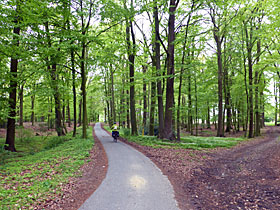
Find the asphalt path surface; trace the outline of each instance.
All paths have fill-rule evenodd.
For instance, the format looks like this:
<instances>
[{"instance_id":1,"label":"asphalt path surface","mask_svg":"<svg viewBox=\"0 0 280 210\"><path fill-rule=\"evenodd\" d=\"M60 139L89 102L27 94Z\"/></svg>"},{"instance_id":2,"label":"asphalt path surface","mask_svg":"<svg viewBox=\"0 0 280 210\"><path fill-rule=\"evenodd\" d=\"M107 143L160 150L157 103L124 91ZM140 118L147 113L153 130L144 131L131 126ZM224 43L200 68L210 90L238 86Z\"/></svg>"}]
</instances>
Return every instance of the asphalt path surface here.
<instances>
[{"instance_id":1,"label":"asphalt path surface","mask_svg":"<svg viewBox=\"0 0 280 210\"><path fill-rule=\"evenodd\" d=\"M111 136L106 133L101 127L101 123L97 123L94 128L97 136L102 143L108 156L108 169L106 177L99 187L79 209L80 210L175 210L179 210L177 203L174 198L174 191L167 177L163 175L153 162L141 153L129 146L121 142L114 142Z\"/></svg>"}]
</instances>

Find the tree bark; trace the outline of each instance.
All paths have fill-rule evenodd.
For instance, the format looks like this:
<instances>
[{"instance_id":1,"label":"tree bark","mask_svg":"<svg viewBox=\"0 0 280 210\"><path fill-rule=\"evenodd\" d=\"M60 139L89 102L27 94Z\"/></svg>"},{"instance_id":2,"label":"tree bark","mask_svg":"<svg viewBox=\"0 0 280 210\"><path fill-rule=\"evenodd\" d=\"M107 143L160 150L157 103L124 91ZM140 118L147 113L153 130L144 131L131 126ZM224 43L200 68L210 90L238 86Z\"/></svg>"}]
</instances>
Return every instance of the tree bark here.
<instances>
[{"instance_id":1,"label":"tree bark","mask_svg":"<svg viewBox=\"0 0 280 210\"><path fill-rule=\"evenodd\" d=\"M154 7L153 11L154 19L154 27L155 25L154 34L155 39L154 48L154 56L156 69L157 74L156 72L157 77L160 77L162 75L161 71L160 56L160 49L159 30L159 26L158 9L158 5L157 7L158 0L154 0ZM157 80L157 89L158 109L159 133L158 135L160 139L162 139L164 134L164 114L163 99L162 80L159 78Z\"/></svg>"},{"instance_id":2,"label":"tree bark","mask_svg":"<svg viewBox=\"0 0 280 210\"><path fill-rule=\"evenodd\" d=\"M221 34L221 30L219 25L217 25L216 20L216 14L217 16L215 9L211 8L210 10L211 12L210 17L211 15L211 20L214 28L213 29L213 34L216 45L216 49L218 69L218 120L217 137L224 137L224 128L223 102L223 73L222 54L222 44L224 37L225 36Z\"/></svg>"},{"instance_id":3,"label":"tree bark","mask_svg":"<svg viewBox=\"0 0 280 210\"><path fill-rule=\"evenodd\" d=\"M255 72L254 84L255 86L255 136L260 136L260 131L261 123L260 119L259 104L259 73L257 68L256 67ZM261 50L261 43L259 39L257 42L257 64L259 61Z\"/></svg>"},{"instance_id":4,"label":"tree bark","mask_svg":"<svg viewBox=\"0 0 280 210\"><path fill-rule=\"evenodd\" d=\"M152 136L154 135L154 131L155 117L156 98L156 84L153 80L151 83L151 100L150 109L149 126L149 135Z\"/></svg>"},{"instance_id":5,"label":"tree bark","mask_svg":"<svg viewBox=\"0 0 280 210\"><path fill-rule=\"evenodd\" d=\"M87 103L86 92L86 81L87 79L85 66L86 52L86 45L84 41L82 43L82 48L81 65L81 71L82 85L81 83L82 99L83 99L82 102L83 117L82 122L82 138L87 138L87 125L88 127L87 120L87 106L86 101ZM83 32L83 35L85 35L85 32Z\"/></svg>"},{"instance_id":6,"label":"tree bark","mask_svg":"<svg viewBox=\"0 0 280 210\"><path fill-rule=\"evenodd\" d=\"M111 87L111 106L112 116L113 122L116 122L116 117L115 102L114 86L114 73L112 67L112 65L110 65L110 71Z\"/></svg>"},{"instance_id":7,"label":"tree bark","mask_svg":"<svg viewBox=\"0 0 280 210\"><path fill-rule=\"evenodd\" d=\"M182 59L182 63L181 61L182 66L180 71L179 82L179 89L178 100L177 117L177 141L180 141L180 117L181 101L182 83L182 79L184 71L184 67L185 61L186 50L188 34L189 25L191 18L191 13L188 17L186 28L184 42L182 52L183 52ZM190 9L193 9L194 4L192 4L192 8Z\"/></svg>"},{"instance_id":8,"label":"tree bark","mask_svg":"<svg viewBox=\"0 0 280 210\"><path fill-rule=\"evenodd\" d=\"M58 137L59 136L65 135L64 130L63 132L62 121L61 107L60 98L60 94L58 88L57 79L58 81L57 74L57 60L56 62L57 56L53 54L50 57L51 66L50 67L49 63L47 67L49 74L50 72L51 80L51 86L53 90L53 94L55 102L55 126ZM47 43L49 48L52 48L50 35L49 28L49 23L47 22L45 23L45 27L47 34ZM50 58L47 58L47 64L48 62L48 59Z\"/></svg>"},{"instance_id":9,"label":"tree bark","mask_svg":"<svg viewBox=\"0 0 280 210\"><path fill-rule=\"evenodd\" d=\"M82 124L82 97L79 102L79 110L78 123L79 128Z\"/></svg>"},{"instance_id":10,"label":"tree bark","mask_svg":"<svg viewBox=\"0 0 280 210\"><path fill-rule=\"evenodd\" d=\"M31 120L32 126L34 126L35 118L34 106L35 104L35 95L31 95Z\"/></svg>"},{"instance_id":11,"label":"tree bark","mask_svg":"<svg viewBox=\"0 0 280 210\"><path fill-rule=\"evenodd\" d=\"M71 49L71 63L72 79L72 83L73 99L73 121L74 119L73 137L77 136L76 135L77 125L77 103L76 86L76 81L75 64L75 60L74 49Z\"/></svg>"},{"instance_id":12,"label":"tree bark","mask_svg":"<svg viewBox=\"0 0 280 210\"><path fill-rule=\"evenodd\" d=\"M216 41L217 49L218 68L218 96L219 100L218 105L218 124L217 133L217 137L222 137L224 136L223 117L223 82L222 84L223 76L222 57L221 42L220 37L216 34L214 36ZM215 33L217 32L213 32Z\"/></svg>"},{"instance_id":13,"label":"tree bark","mask_svg":"<svg viewBox=\"0 0 280 210\"><path fill-rule=\"evenodd\" d=\"M130 110L131 130L131 134L133 135L137 135L137 124L136 119L135 100L135 93L134 74L134 69L136 45L135 35L134 34L132 21L127 19L126 22L126 35L127 49L129 64L129 71L130 95ZM133 0L131 0L131 9L133 9ZM124 1L125 7L127 10L126 3ZM132 42L131 44L130 38L131 36Z\"/></svg>"},{"instance_id":14,"label":"tree bark","mask_svg":"<svg viewBox=\"0 0 280 210\"><path fill-rule=\"evenodd\" d=\"M9 99L9 112L7 126L6 134L6 138L5 145L6 143L5 149L14 152L16 152L15 143L15 127L16 107L17 87L17 80L18 60L18 55L12 55L11 59L10 68L10 72L11 76L10 78ZM19 18L17 15L14 22L16 26L14 27L13 32L14 37L12 42L14 47L17 48L19 47L19 40L18 36L20 35L20 27L16 25L19 23ZM16 9L17 13L19 9L19 5L18 4Z\"/></svg>"},{"instance_id":15,"label":"tree bark","mask_svg":"<svg viewBox=\"0 0 280 210\"><path fill-rule=\"evenodd\" d=\"M147 81L145 78L146 73L147 69L147 66L145 65L141 66L143 67L143 73L144 77L143 82L143 129L145 129L147 121L147 83L146 85Z\"/></svg>"},{"instance_id":16,"label":"tree bark","mask_svg":"<svg viewBox=\"0 0 280 210\"><path fill-rule=\"evenodd\" d=\"M71 120L70 107L70 103L68 99L67 106L67 115L68 127L71 127Z\"/></svg>"},{"instance_id":17,"label":"tree bark","mask_svg":"<svg viewBox=\"0 0 280 210\"><path fill-rule=\"evenodd\" d=\"M254 121L254 117L253 102L253 70L252 51L252 46L253 48L252 41L252 35L253 37L252 30L252 25L250 29L250 34L248 33L248 29L246 24L244 24L246 39L247 53L248 61L249 79L249 102L248 100L249 106L249 131L248 138L253 138L254 136L254 124L253 126Z\"/></svg>"},{"instance_id":18,"label":"tree bark","mask_svg":"<svg viewBox=\"0 0 280 210\"><path fill-rule=\"evenodd\" d=\"M165 116L164 123L164 137L167 139L171 140L175 140L175 135L172 129L173 125L172 124L173 117L174 99L174 78L175 74L174 67L174 53L175 49L174 45L175 37L175 21L176 1L174 0L170 0L169 12L168 31L168 56L167 71L167 75L166 98Z\"/></svg>"},{"instance_id":19,"label":"tree bark","mask_svg":"<svg viewBox=\"0 0 280 210\"><path fill-rule=\"evenodd\" d=\"M192 107L192 93L191 84L192 86L191 81L191 68L189 68L188 75L187 74L188 88L188 131L189 131L192 136L193 134L193 124Z\"/></svg>"},{"instance_id":20,"label":"tree bark","mask_svg":"<svg viewBox=\"0 0 280 210\"><path fill-rule=\"evenodd\" d=\"M21 126L23 126L23 101L24 85L23 83L20 87L19 96L20 104L19 109L20 107L19 114L20 115L19 124Z\"/></svg>"},{"instance_id":21,"label":"tree bark","mask_svg":"<svg viewBox=\"0 0 280 210\"><path fill-rule=\"evenodd\" d=\"M54 64L52 65L51 74L53 87L54 91L55 109L55 125L56 131L59 137L60 136L64 136L65 134L63 130L62 121L61 105L60 100L60 95L58 89L56 71L56 64Z\"/></svg>"},{"instance_id":22,"label":"tree bark","mask_svg":"<svg viewBox=\"0 0 280 210\"><path fill-rule=\"evenodd\" d=\"M206 119L207 123L207 129L211 129L210 116L210 110L209 101L207 101L207 121Z\"/></svg>"},{"instance_id":23,"label":"tree bark","mask_svg":"<svg viewBox=\"0 0 280 210\"><path fill-rule=\"evenodd\" d=\"M224 45L224 87L225 97L225 101L226 117L227 115L226 122L226 128L225 132L230 132L232 128L232 117L230 100L231 100L229 78L228 73L228 69L226 59L226 40L225 38Z\"/></svg>"},{"instance_id":24,"label":"tree bark","mask_svg":"<svg viewBox=\"0 0 280 210\"><path fill-rule=\"evenodd\" d=\"M275 126L277 126L278 116L278 94L276 93L278 93L277 89L277 85L275 81L274 84L274 89L275 103L275 115L274 119L275 123Z\"/></svg>"}]
</instances>

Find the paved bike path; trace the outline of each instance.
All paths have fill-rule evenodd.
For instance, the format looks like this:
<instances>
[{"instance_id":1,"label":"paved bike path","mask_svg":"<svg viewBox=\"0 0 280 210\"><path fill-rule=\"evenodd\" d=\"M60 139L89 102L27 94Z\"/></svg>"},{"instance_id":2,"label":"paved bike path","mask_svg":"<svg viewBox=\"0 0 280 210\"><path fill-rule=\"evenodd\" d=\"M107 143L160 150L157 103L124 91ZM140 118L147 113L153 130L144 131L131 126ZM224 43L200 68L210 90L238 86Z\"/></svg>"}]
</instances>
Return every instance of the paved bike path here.
<instances>
[{"instance_id":1,"label":"paved bike path","mask_svg":"<svg viewBox=\"0 0 280 210\"><path fill-rule=\"evenodd\" d=\"M94 128L97 136L102 143L108 156L108 169L106 177L98 188L78 210L179 210L177 203L174 198L174 191L169 181L155 165L153 162L141 153L129 146L119 141L115 143L110 135L109 135L101 128L101 124L97 123Z\"/></svg>"}]
</instances>

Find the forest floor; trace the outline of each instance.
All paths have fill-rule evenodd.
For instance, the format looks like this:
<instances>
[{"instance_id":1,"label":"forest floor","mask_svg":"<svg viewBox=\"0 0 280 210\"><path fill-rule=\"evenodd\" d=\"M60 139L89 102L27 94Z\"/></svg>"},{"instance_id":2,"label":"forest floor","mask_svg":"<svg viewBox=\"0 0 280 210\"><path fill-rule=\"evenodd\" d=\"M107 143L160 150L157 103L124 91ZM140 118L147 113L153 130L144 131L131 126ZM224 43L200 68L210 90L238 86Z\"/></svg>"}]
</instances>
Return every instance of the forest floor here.
<instances>
[{"instance_id":1,"label":"forest floor","mask_svg":"<svg viewBox=\"0 0 280 210\"><path fill-rule=\"evenodd\" d=\"M186 149L162 148L155 148L139 145L121 138L119 139L139 150L152 160L162 171L168 177L174 188L176 199L181 209L203 209L207 210L214 209L280 209L280 143L279 139L280 131L280 127L273 127L267 126L262 131L262 136L243 142L232 148L222 148L198 150ZM60 198L55 201L48 201L49 205L46 209L62 209L73 207L78 207L89 196L89 192L86 192L85 187L91 186L91 193L97 188L105 176L107 166L106 156L102 147L98 141L91 154L97 153L91 158L95 159L92 164L84 167L84 176L78 179L72 180L69 186L65 186L65 195L63 199ZM214 130L200 130L200 135L211 136ZM244 134L240 133L229 135L237 137ZM88 179L94 174L95 179ZM102 160L100 164L97 160Z\"/></svg>"},{"instance_id":2,"label":"forest floor","mask_svg":"<svg viewBox=\"0 0 280 210\"><path fill-rule=\"evenodd\" d=\"M131 145L149 157L168 177L174 187L175 195L181 209L208 209L268 209L272 210L280 209L280 146L280 142L278 138L280 134L280 127L265 127L262 132L262 136L251 140L246 141L230 149L220 148L208 150L172 149L153 148L145 146L141 146L122 139L125 142Z\"/></svg>"},{"instance_id":3,"label":"forest floor","mask_svg":"<svg viewBox=\"0 0 280 210\"><path fill-rule=\"evenodd\" d=\"M103 146L95 134L94 129L93 130L93 137L95 141L94 145L87 160L86 159L85 163L79 170L82 174L82 176L70 177L67 183L60 189L58 194L54 193L53 195L42 202L35 202L32 206L27 208L23 207L22 209L32 209L61 210L75 210L79 208L86 200L99 186L102 182L106 175L107 170L108 166L108 162L106 154ZM29 123L24 123L24 129L18 128L16 130L16 136L19 138L26 138L37 135L44 136L48 136L57 135L55 129L48 130L45 125L46 124L37 123L33 126ZM0 129L0 138L5 138L6 133L6 129ZM67 131L70 132L73 130L73 124L72 127L67 127ZM1 203L0 206L1 209Z\"/></svg>"}]
</instances>

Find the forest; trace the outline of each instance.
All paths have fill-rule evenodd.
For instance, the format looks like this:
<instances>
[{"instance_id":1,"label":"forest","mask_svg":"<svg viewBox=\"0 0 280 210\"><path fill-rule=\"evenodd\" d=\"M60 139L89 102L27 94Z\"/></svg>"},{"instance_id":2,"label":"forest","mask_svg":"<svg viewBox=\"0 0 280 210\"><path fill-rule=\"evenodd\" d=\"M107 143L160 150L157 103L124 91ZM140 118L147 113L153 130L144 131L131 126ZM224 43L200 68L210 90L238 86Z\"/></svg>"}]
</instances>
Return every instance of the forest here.
<instances>
[{"instance_id":1,"label":"forest","mask_svg":"<svg viewBox=\"0 0 280 210\"><path fill-rule=\"evenodd\" d=\"M193 135L197 135L199 128L215 127L217 137L223 137L230 132L245 131L245 136L249 138L261 135L261 129L267 121L277 123L279 116L280 79L279 62L280 53L279 42L280 21L278 17L280 9L278 0L168 0L1 0L0 6L0 126L6 129L5 150L16 151L15 142L15 131L17 126L23 126L24 122L45 123L49 129L54 128L58 136L65 136L68 126L74 126L73 137L78 126L82 126L82 137L87 139L87 128L90 122L104 121L112 125L114 121L130 131L131 135L155 135L160 139L167 139L171 141L180 141L180 134L183 129Z\"/></svg>"}]
</instances>

